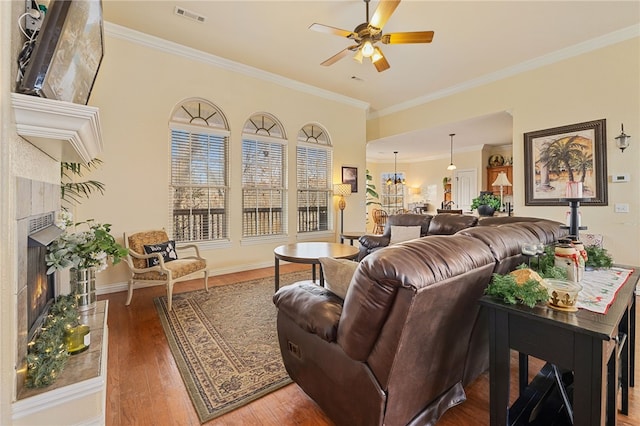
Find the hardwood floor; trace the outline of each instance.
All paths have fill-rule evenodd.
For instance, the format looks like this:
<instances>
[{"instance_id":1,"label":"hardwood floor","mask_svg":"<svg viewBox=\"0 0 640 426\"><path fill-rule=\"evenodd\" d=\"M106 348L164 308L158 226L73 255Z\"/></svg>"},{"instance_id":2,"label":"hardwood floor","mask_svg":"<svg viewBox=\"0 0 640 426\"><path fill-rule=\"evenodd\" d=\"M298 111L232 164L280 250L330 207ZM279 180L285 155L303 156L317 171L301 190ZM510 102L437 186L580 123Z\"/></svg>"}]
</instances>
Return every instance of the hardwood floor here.
<instances>
[{"instance_id":1,"label":"hardwood floor","mask_svg":"<svg viewBox=\"0 0 640 426\"><path fill-rule=\"evenodd\" d=\"M153 303L153 298L163 294L165 287L158 286L135 290L132 305L125 307L126 292L103 295L98 299L110 301L108 317L109 335L106 426L131 425L196 425L200 424L170 350ZM260 425L267 426L286 425L325 426L333 424L312 400L305 395L295 384L291 384L248 405L210 421L205 425ZM489 373L485 373L466 389L467 401L447 411L437 426L476 426L489 424L488 400L489 390ZM639 387L630 389L630 416L618 415L618 425L627 426L640 425L640 347L636 341L636 369L635 380ZM273 267L210 277L210 285L221 285L273 275ZM202 280L195 280L176 285L175 293L202 288ZM282 273L304 269L309 265L285 264L280 266ZM530 370L541 367L541 362L533 359L530 363ZM511 388L517 389L517 376L512 373ZM511 360L514 373L517 359L514 353Z\"/></svg>"}]
</instances>

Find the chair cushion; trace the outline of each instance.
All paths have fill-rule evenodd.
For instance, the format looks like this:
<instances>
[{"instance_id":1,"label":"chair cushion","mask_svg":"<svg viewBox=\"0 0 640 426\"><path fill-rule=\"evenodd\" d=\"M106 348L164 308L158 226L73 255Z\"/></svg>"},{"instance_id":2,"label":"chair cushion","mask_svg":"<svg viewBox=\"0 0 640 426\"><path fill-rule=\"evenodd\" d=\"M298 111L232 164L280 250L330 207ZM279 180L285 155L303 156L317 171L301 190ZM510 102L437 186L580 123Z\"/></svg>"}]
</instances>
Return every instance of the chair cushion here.
<instances>
[{"instance_id":1,"label":"chair cushion","mask_svg":"<svg viewBox=\"0 0 640 426\"><path fill-rule=\"evenodd\" d=\"M165 268L171 271L173 279L176 279L198 271L204 270L206 267L206 261L198 259L178 259L165 264ZM140 273L134 274L134 279L139 280L167 280L165 275L155 271L150 272Z\"/></svg>"},{"instance_id":2,"label":"chair cushion","mask_svg":"<svg viewBox=\"0 0 640 426\"><path fill-rule=\"evenodd\" d=\"M359 264L351 260L343 259L336 259L328 257L320 257L319 260L321 264L325 280L325 287L330 291L343 299L345 298L350 283L354 273Z\"/></svg>"},{"instance_id":3,"label":"chair cushion","mask_svg":"<svg viewBox=\"0 0 640 426\"><path fill-rule=\"evenodd\" d=\"M169 240L161 243L143 246L145 254L158 253L162 254L163 259L165 263L178 259L178 256L175 249L175 240ZM160 264L158 258L153 258L147 259L147 266L150 267Z\"/></svg>"},{"instance_id":4,"label":"chair cushion","mask_svg":"<svg viewBox=\"0 0 640 426\"><path fill-rule=\"evenodd\" d=\"M155 230L151 231L139 232L128 236L128 248L137 254L141 255L145 253L144 245L158 244L169 240L167 233L163 230ZM147 267L147 263L145 259L132 258L133 263L135 268L139 269L143 269Z\"/></svg>"},{"instance_id":5,"label":"chair cushion","mask_svg":"<svg viewBox=\"0 0 640 426\"><path fill-rule=\"evenodd\" d=\"M420 238L421 226L398 226L392 225L391 228L390 242L389 245L413 239Z\"/></svg>"}]
</instances>

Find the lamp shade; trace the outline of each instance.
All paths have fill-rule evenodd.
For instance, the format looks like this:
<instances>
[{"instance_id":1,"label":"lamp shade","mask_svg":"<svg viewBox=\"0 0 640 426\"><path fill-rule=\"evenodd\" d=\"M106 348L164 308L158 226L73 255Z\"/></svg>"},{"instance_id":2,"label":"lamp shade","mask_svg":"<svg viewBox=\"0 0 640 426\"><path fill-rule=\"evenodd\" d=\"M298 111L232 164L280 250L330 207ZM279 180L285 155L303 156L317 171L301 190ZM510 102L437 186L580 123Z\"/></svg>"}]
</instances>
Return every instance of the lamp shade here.
<instances>
[{"instance_id":1,"label":"lamp shade","mask_svg":"<svg viewBox=\"0 0 640 426\"><path fill-rule=\"evenodd\" d=\"M349 196L351 193L351 184L348 184L343 183L339 184L334 184L334 195L339 196Z\"/></svg>"},{"instance_id":2,"label":"lamp shade","mask_svg":"<svg viewBox=\"0 0 640 426\"><path fill-rule=\"evenodd\" d=\"M505 172L499 172L498 176L492 184L492 186L512 186L512 185L509 181Z\"/></svg>"},{"instance_id":3,"label":"lamp shade","mask_svg":"<svg viewBox=\"0 0 640 426\"><path fill-rule=\"evenodd\" d=\"M410 189L409 187L409 192L414 195L417 195L421 193L421 188L417 187L411 187Z\"/></svg>"}]
</instances>

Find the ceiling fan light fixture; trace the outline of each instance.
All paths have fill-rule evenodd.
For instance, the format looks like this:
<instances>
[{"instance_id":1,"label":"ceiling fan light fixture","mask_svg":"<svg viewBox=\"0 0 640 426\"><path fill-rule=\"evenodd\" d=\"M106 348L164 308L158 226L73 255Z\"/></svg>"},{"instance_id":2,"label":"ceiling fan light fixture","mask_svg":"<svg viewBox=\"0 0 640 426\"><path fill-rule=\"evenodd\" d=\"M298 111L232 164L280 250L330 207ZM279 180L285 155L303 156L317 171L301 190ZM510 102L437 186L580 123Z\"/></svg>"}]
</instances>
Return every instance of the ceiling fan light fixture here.
<instances>
[{"instance_id":1,"label":"ceiling fan light fixture","mask_svg":"<svg viewBox=\"0 0 640 426\"><path fill-rule=\"evenodd\" d=\"M363 54L361 49L357 49L355 54L353 57L354 60L361 64L362 64L363 58Z\"/></svg>"},{"instance_id":2,"label":"ceiling fan light fixture","mask_svg":"<svg viewBox=\"0 0 640 426\"><path fill-rule=\"evenodd\" d=\"M363 44L361 50L363 56L368 58L372 56L374 53L374 47L370 40L366 40Z\"/></svg>"},{"instance_id":3,"label":"ceiling fan light fixture","mask_svg":"<svg viewBox=\"0 0 640 426\"><path fill-rule=\"evenodd\" d=\"M377 47L374 48L374 53L372 54L371 59L372 63L374 63L383 58L383 56L381 50Z\"/></svg>"}]
</instances>

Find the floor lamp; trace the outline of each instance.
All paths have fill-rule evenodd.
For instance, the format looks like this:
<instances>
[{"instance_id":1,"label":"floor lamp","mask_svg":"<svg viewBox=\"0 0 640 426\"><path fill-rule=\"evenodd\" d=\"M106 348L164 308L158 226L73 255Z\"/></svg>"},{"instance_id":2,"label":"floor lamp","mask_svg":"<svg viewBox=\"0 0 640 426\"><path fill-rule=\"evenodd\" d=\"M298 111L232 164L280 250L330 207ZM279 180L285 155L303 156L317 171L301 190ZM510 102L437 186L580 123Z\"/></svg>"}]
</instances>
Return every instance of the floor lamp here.
<instances>
[{"instance_id":1,"label":"floor lamp","mask_svg":"<svg viewBox=\"0 0 640 426\"><path fill-rule=\"evenodd\" d=\"M334 184L334 196L340 196L339 203L338 201L338 206L340 210L340 220L341 224L340 231L340 242L343 243L344 239L343 240L344 228L344 218L343 214L346 206L345 196L349 196L351 193L351 184L340 183L342 184Z\"/></svg>"},{"instance_id":2,"label":"floor lamp","mask_svg":"<svg viewBox=\"0 0 640 426\"><path fill-rule=\"evenodd\" d=\"M501 207L500 211L504 211L502 210L503 202L503 187L506 186L512 186L512 185L509 181L505 172L499 172L499 173L496 179L492 184L492 186L499 186L500 188L500 197Z\"/></svg>"}]
</instances>

